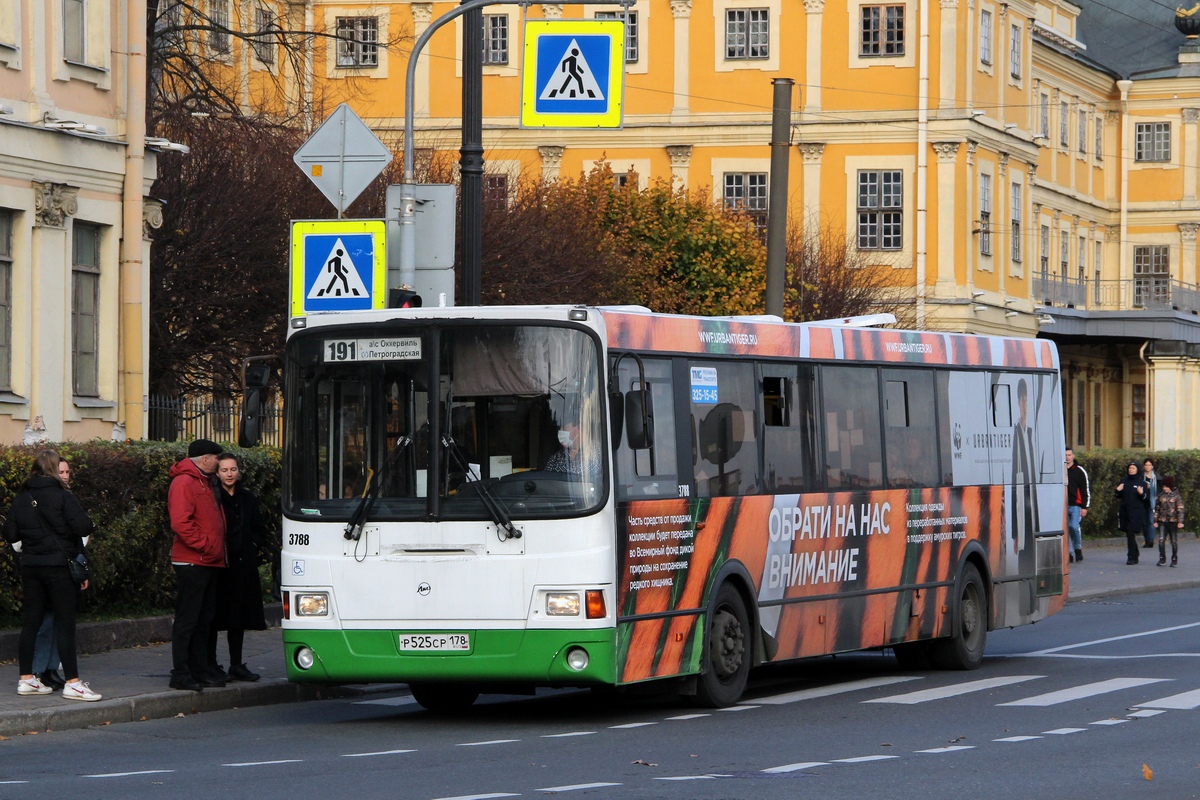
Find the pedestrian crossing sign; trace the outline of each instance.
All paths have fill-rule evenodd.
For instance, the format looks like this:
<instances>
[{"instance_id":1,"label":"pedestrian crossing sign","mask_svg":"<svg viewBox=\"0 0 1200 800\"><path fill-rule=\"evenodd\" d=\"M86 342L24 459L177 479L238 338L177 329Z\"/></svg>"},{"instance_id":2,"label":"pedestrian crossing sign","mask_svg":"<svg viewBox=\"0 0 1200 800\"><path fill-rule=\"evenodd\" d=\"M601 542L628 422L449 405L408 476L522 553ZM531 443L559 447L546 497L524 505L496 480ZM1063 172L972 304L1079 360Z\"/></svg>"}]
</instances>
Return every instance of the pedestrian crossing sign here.
<instances>
[{"instance_id":1,"label":"pedestrian crossing sign","mask_svg":"<svg viewBox=\"0 0 1200 800\"><path fill-rule=\"evenodd\" d=\"M527 128L620 128L622 123L624 60L624 21L622 20L530 20L525 23L521 126Z\"/></svg>"},{"instance_id":2,"label":"pedestrian crossing sign","mask_svg":"<svg viewBox=\"0 0 1200 800\"><path fill-rule=\"evenodd\" d=\"M370 310L384 308L386 299L386 224L384 220L326 220L322 221L293 221L291 240L291 316L303 316L312 312Z\"/></svg>"}]
</instances>

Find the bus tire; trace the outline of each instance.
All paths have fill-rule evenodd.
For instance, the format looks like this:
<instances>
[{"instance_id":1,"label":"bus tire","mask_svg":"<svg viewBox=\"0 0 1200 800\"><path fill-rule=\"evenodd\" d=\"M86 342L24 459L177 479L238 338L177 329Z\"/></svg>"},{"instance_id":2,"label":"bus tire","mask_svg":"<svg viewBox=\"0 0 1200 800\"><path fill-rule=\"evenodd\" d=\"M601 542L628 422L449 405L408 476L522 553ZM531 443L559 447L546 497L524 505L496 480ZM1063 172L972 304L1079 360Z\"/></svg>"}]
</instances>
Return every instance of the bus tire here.
<instances>
[{"instance_id":1,"label":"bus tire","mask_svg":"<svg viewBox=\"0 0 1200 800\"><path fill-rule=\"evenodd\" d=\"M428 710L435 712L455 712L462 711L470 707L479 696L479 692L468 684L442 683L417 683L409 685L410 690L413 697L419 704Z\"/></svg>"},{"instance_id":2,"label":"bus tire","mask_svg":"<svg viewBox=\"0 0 1200 800\"><path fill-rule=\"evenodd\" d=\"M899 666L903 669L924 671L932 668L930 641L916 641L912 642L898 643L893 645L893 651Z\"/></svg>"},{"instance_id":3,"label":"bus tire","mask_svg":"<svg viewBox=\"0 0 1200 800\"><path fill-rule=\"evenodd\" d=\"M695 703L703 707L718 708L731 706L740 699L745 689L751 662L752 644L749 617L741 594L730 583L724 583L718 591L714 602L705 643L705 662L696 687Z\"/></svg>"},{"instance_id":4,"label":"bus tire","mask_svg":"<svg viewBox=\"0 0 1200 800\"><path fill-rule=\"evenodd\" d=\"M931 645L931 655L934 665L941 669L969 670L978 668L982 662L986 643L988 619L988 600L982 579L977 568L969 562L964 568L956 587L952 617L954 629L951 636L933 641Z\"/></svg>"}]
</instances>

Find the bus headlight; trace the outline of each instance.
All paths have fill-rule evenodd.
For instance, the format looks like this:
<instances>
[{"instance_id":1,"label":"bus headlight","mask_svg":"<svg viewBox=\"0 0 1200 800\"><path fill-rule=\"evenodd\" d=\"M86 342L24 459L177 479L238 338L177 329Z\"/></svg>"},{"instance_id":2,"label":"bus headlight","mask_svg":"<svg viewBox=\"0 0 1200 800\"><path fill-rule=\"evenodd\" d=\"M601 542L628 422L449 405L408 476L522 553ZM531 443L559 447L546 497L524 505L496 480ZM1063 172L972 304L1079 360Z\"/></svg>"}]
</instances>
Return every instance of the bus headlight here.
<instances>
[{"instance_id":1,"label":"bus headlight","mask_svg":"<svg viewBox=\"0 0 1200 800\"><path fill-rule=\"evenodd\" d=\"M295 651L294 659L297 666L302 670L307 670L311 669L315 662L315 655L311 649L305 646L301 646Z\"/></svg>"},{"instance_id":2,"label":"bus headlight","mask_svg":"<svg viewBox=\"0 0 1200 800\"><path fill-rule=\"evenodd\" d=\"M581 647L571 647L566 654L566 660L567 664L572 670L579 671L585 670L589 662L588 652Z\"/></svg>"},{"instance_id":3,"label":"bus headlight","mask_svg":"<svg viewBox=\"0 0 1200 800\"><path fill-rule=\"evenodd\" d=\"M301 617L329 616L328 592L319 593L296 593L295 598L296 616Z\"/></svg>"},{"instance_id":4,"label":"bus headlight","mask_svg":"<svg viewBox=\"0 0 1200 800\"><path fill-rule=\"evenodd\" d=\"M546 594L546 613L550 616L578 616L580 612L580 597L578 593L556 592Z\"/></svg>"}]
</instances>

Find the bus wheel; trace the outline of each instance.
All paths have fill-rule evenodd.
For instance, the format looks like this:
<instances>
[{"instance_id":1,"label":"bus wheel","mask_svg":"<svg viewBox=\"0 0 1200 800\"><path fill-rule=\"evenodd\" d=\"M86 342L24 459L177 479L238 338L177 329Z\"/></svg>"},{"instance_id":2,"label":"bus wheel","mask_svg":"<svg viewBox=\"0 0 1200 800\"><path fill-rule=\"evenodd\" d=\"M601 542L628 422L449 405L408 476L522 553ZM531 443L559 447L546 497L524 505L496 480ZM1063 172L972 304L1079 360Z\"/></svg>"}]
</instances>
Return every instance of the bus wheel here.
<instances>
[{"instance_id":1,"label":"bus wheel","mask_svg":"<svg viewBox=\"0 0 1200 800\"><path fill-rule=\"evenodd\" d=\"M413 697L419 704L430 711L439 712L453 712L465 710L471 706L479 696L479 692L466 684L442 683L416 683L409 686Z\"/></svg>"},{"instance_id":2,"label":"bus wheel","mask_svg":"<svg viewBox=\"0 0 1200 800\"><path fill-rule=\"evenodd\" d=\"M719 590L714 604L706 642L706 665L698 680L695 700L698 705L715 708L731 706L739 700L745 689L751 661L751 648L749 619L741 594L727 582Z\"/></svg>"},{"instance_id":3,"label":"bus wheel","mask_svg":"<svg viewBox=\"0 0 1200 800\"><path fill-rule=\"evenodd\" d=\"M916 642L898 643L893 645L893 651L899 666L906 670L927 670L931 668L930 647L930 641L917 641Z\"/></svg>"},{"instance_id":4,"label":"bus wheel","mask_svg":"<svg viewBox=\"0 0 1200 800\"><path fill-rule=\"evenodd\" d=\"M957 597L953 611L954 629L950 637L933 641L931 645L931 654L935 666L944 669L968 670L978 668L982 661L986 644L988 612L986 595L980 574L974 565L967 564L957 586Z\"/></svg>"}]
</instances>

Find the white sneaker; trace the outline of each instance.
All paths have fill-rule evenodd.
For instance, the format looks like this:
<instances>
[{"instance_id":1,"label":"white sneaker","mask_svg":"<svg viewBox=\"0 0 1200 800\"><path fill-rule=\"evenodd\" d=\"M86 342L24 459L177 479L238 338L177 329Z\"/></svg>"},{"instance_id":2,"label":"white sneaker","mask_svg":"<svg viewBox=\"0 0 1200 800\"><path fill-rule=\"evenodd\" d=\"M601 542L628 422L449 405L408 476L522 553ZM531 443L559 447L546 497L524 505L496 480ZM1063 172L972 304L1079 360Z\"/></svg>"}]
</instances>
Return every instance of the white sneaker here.
<instances>
[{"instance_id":1,"label":"white sneaker","mask_svg":"<svg viewBox=\"0 0 1200 800\"><path fill-rule=\"evenodd\" d=\"M36 675L28 679L19 679L17 691L19 695L42 695L51 693L54 690L40 681Z\"/></svg>"},{"instance_id":2,"label":"white sneaker","mask_svg":"<svg viewBox=\"0 0 1200 800\"><path fill-rule=\"evenodd\" d=\"M80 681L68 682L62 690L62 696L67 699L72 699L86 701L97 701L101 699L102 695L92 691L87 683Z\"/></svg>"}]
</instances>

